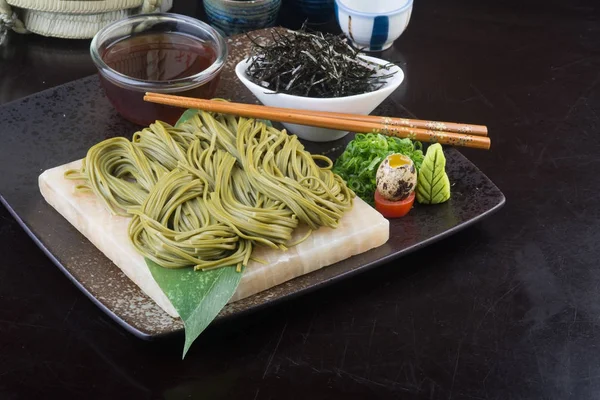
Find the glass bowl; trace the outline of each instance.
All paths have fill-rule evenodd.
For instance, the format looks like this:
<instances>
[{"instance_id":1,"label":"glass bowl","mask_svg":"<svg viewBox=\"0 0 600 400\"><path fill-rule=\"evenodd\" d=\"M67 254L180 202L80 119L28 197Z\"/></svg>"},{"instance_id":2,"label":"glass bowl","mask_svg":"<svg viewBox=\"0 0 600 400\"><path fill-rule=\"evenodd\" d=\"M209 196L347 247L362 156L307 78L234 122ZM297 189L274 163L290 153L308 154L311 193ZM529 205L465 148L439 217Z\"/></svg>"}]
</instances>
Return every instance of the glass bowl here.
<instances>
[{"instance_id":1,"label":"glass bowl","mask_svg":"<svg viewBox=\"0 0 600 400\"><path fill-rule=\"evenodd\" d=\"M223 36L209 25L194 18L172 13L157 14L140 14L123 19L106 26L95 35L90 46L91 57L97 68L101 82L107 97L118 113L131 122L144 126L159 120L174 124L185 110L175 107L145 102L143 98L145 92L167 93L198 98L213 98L218 85L220 74L228 55L227 45Z\"/></svg>"}]
</instances>

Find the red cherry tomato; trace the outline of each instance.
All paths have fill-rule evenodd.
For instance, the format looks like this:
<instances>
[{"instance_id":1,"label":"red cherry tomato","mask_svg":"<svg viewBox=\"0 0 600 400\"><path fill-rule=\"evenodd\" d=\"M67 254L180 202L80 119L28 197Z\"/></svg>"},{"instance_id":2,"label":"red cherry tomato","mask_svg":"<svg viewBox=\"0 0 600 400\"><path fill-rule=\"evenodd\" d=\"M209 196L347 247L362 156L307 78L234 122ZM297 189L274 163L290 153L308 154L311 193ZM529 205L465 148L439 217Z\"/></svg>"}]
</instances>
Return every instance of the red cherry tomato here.
<instances>
[{"instance_id":1,"label":"red cherry tomato","mask_svg":"<svg viewBox=\"0 0 600 400\"><path fill-rule=\"evenodd\" d=\"M377 191L375 191L375 195L374 197L376 210L380 212L384 217L389 218L397 218L405 216L411 209L414 203L415 197L415 192L413 191L406 199L398 201L391 201L386 199Z\"/></svg>"}]
</instances>

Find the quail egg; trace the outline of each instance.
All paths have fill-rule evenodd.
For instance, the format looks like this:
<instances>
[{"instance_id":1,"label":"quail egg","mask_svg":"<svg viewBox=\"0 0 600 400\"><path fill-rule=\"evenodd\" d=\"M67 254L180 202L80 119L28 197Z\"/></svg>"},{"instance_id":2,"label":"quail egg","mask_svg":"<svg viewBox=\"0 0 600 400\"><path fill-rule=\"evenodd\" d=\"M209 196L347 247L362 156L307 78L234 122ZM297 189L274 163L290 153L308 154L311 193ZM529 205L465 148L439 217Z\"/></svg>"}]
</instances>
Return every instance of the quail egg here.
<instances>
[{"instance_id":1,"label":"quail egg","mask_svg":"<svg viewBox=\"0 0 600 400\"><path fill-rule=\"evenodd\" d=\"M380 165L376 174L376 181L377 189L382 197L390 201L399 201L408 197L415 189L417 182L417 173L413 161L408 157L404 155L396 153L388 156Z\"/></svg>"}]
</instances>

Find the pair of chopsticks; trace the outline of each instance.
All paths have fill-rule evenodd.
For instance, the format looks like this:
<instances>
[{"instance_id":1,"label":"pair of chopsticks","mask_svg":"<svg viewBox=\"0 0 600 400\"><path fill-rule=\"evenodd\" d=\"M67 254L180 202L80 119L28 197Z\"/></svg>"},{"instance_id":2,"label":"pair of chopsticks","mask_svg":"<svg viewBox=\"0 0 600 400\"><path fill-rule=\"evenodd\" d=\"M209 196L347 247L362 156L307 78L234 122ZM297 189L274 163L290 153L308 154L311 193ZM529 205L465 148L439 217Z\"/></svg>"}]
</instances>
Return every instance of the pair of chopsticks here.
<instances>
[{"instance_id":1,"label":"pair of chopsticks","mask_svg":"<svg viewBox=\"0 0 600 400\"><path fill-rule=\"evenodd\" d=\"M487 127L480 125L476 125L375 116L292 109L193 98L148 92L144 97L144 101L185 108L199 109L204 111L236 115L248 118L265 119L274 121L362 133L370 133L376 130L385 135L411 139L425 142L489 150L491 142L487 134Z\"/></svg>"}]
</instances>

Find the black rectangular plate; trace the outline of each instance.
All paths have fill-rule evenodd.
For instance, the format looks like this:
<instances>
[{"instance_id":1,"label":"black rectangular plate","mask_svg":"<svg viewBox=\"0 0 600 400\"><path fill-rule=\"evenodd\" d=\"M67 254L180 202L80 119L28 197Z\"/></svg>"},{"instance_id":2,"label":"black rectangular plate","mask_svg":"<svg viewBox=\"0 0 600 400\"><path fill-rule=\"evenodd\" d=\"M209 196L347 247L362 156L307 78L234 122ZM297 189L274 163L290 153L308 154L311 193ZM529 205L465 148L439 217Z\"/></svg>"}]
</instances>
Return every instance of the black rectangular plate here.
<instances>
[{"instance_id":1,"label":"black rectangular plate","mask_svg":"<svg viewBox=\"0 0 600 400\"><path fill-rule=\"evenodd\" d=\"M43 199L38 189L38 176L45 170L84 157L88 148L100 141L115 136L130 137L139 128L118 116L103 94L96 75L60 86L8 104L0 108L0 169L0 200L39 246L66 275L99 307L130 332L141 338L150 339L181 331L183 327L182 322L167 315L93 245ZM486 176L456 150L451 148L446 150L448 176L453 184L451 200L441 205L427 207L418 205L407 217L390 221L390 240L383 246L295 279L224 307L218 318L232 317L301 294L390 261L465 228L499 209L505 202L504 195ZM229 65L219 94L237 101L254 102L254 98L230 76ZM349 135L339 141L323 143L304 143L309 151L336 158L353 135ZM389 115L391 105L384 103L375 113ZM232 52L233 61L243 55Z\"/></svg>"}]
</instances>

